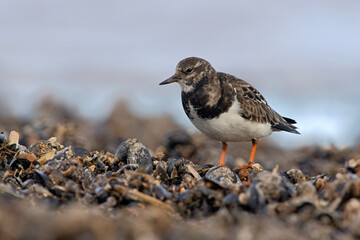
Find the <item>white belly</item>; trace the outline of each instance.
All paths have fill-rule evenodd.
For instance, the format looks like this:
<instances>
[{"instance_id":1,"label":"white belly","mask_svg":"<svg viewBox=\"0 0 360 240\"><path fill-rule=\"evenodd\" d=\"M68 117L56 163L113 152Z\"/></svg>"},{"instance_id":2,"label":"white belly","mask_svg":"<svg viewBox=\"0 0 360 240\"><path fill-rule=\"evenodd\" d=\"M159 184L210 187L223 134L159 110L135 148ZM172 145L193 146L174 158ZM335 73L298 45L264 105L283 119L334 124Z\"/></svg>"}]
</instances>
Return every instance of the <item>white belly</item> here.
<instances>
[{"instance_id":1,"label":"white belly","mask_svg":"<svg viewBox=\"0 0 360 240\"><path fill-rule=\"evenodd\" d=\"M250 141L255 138L261 138L270 135L272 132L271 125L268 123L265 124L252 122L241 117L239 109L240 105L236 98L234 103L231 107L228 112L222 114L217 118L209 120L202 119L198 118L190 103L190 115L194 118L190 120L201 132L207 136L216 140L228 142L235 142Z\"/></svg>"}]
</instances>

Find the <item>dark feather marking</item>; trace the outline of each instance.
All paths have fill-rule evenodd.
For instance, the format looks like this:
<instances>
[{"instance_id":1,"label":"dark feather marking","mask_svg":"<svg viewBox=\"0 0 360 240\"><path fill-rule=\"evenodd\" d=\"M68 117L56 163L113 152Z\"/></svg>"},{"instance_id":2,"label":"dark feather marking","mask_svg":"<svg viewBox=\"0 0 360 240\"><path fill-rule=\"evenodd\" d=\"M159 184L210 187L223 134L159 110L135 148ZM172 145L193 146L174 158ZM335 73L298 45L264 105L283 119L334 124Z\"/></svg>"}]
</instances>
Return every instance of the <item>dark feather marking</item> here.
<instances>
[{"instance_id":1,"label":"dark feather marking","mask_svg":"<svg viewBox=\"0 0 360 240\"><path fill-rule=\"evenodd\" d=\"M233 89L225 83L224 85L224 80L221 75L218 75L218 79L220 83L221 94L217 102L214 106L210 106L207 104L209 99L209 95L204 86L209 84L209 80L207 76L204 76L194 87L193 91L186 93L182 91L182 99L183 107L188 117L192 119L190 112L190 103L199 117L199 118L204 119L211 119L219 117L221 113L226 112L231 106L233 102Z\"/></svg>"},{"instance_id":2,"label":"dark feather marking","mask_svg":"<svg viewBox=\"0 0 360 240\"><path fill-rule=\"evenodd\" d=\"M185 112L188 117L188 118L192 119L194 118L190 115L190 111L189 100L187 96L188 95L183 92L182 93L182 104Z\"/></svg>"},{"instance_id":3,"label":"dark feather marking","mask_svg":"<svg viewBox=\"0 0 360 240\"><path fill-rule=\"evenodd\" d=\"M294 120L290 118L284 117L282 118L288 123L292 124L296 124L297 122Z\"/></svg>"},{"instance_id":4,"label":"dark feather marking","mask_svg":"<svg viewBox=\"0 0 360 240\"><path fill-rule=\"evenodd\" d=\"M296 128L295 126L289 125L291 126L287 125L284 124L280 122L278 123L277 124L272 126L273 129L278 130L285 131L297 134L301 134L296 130L294 128ZM293 128L291 127L295 127Z\"/></svg>"}]
</instances>

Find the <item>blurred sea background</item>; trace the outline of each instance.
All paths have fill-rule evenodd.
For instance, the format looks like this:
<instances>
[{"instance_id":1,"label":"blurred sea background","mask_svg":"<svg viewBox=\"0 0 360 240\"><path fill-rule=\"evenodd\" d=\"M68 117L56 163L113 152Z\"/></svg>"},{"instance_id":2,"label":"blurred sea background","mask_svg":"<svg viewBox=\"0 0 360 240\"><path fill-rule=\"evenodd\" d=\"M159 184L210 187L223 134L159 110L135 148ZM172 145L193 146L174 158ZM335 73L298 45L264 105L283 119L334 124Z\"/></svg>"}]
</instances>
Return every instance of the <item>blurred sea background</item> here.
<instances>
[{"instance_id":1,"label":"blurred sea background","mask_svg":"<svg viewBox=\"0 0 360 240\"><path fill-rule=\"evenodd\" d=\"M45 96L50 96L77 111L81 116L97 121L106 118L117 101L126 100L137 115L144 116L170 114L179 125L195 130L183 111L180 98L180 87L175 85L159 86L160 82L172 75L178 62L185 57L196 56L208 60L216 70L233 74L253 84L264 96L272 107L282 115L297 120L301 136L275 133L270 137L282 146L295 147L312 144L335 144L341 146L352 145L359 140L360 92L360 1L353 0L337 1L288 1L284 0L264 1L186 1L85 1L81 0L67 1L30 1L26 0L10 1L0 0L0 115L31 116L35 105Z\"/></svg>"}]
</instances>

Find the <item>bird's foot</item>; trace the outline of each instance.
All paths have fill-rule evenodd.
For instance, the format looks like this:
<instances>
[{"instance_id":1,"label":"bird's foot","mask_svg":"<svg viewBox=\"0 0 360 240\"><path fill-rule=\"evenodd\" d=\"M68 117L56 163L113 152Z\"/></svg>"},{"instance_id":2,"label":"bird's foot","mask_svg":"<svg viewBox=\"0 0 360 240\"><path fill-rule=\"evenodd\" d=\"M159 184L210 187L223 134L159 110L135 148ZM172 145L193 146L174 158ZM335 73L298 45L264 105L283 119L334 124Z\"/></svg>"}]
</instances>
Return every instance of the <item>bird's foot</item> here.
<instances>
[{"instance_id":1,"label":"bird's foot","mask_svg":"<svg viewBox=\"0 0 360 240\"><path fill-rule=\"evenodd\" d=\"M241 166L236 166L238 167L233 168L233 171L245 169L249 168L253 168L252 167L254 164L254 162L250 162L246 164Z\"/></svg>"},{"instance_id":2,"label":"bird's foot","mask_svg":"<svg viewBox=\"0 0 360 240\"><path fill-rule=\"evenodd\" d=\"M200 174L206 174L206 172L210 170L212 168L216 166L211 164L207 164L203 166L202 167L200 170L198 170L199 175ZM223 166L219 165L217 166L219 167L223 167L228 168L227 166L221 165Z\"/></svg>"},{"instance_id":3,"label":"bird's foot","mask_svg":"<svg viewBox=\"0 0 360 240\"><path fill-rule=\"evenodd\" d=\"M199 171L198 169L198 173L203 174L204 174L208 171L213 167L215 166L211 164L207 164L203 166L202 167Z\"/></svg>"}]
</instances>

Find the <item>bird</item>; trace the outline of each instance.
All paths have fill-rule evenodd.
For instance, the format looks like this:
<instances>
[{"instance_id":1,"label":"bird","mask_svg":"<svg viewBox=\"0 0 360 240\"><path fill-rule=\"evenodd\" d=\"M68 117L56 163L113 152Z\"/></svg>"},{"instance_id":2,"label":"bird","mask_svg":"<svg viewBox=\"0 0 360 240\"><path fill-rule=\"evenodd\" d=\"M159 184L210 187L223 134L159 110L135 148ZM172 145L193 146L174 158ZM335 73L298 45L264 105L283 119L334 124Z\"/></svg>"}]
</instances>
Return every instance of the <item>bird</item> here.
<instances>
[{"instance_id":1,"label":"bird","mask_svg":"<svg viewBox=\"0 0 360 240\"><path fill-rule=\"evenodd\" d=\"M228 146L227 142L252 142L252 148L249 161L245 165L236 167L234 170L247 168L253 166L255 154L258 144L259 139L267 136L277 131L283 131L295 134L300 134L297 129L295 120L282 116L272 109L259 91L249 83L233 75L221 72L217 72L211 64L204 59L196 57L189 57L180 61L176 66L175 74L160 83L160 85L170 84L175 82L179 84L181 88L181 96L183 109L193 125L205 135L222 143L222 152L219 166L223 167Z\"/></svg>"}]
</instances>

